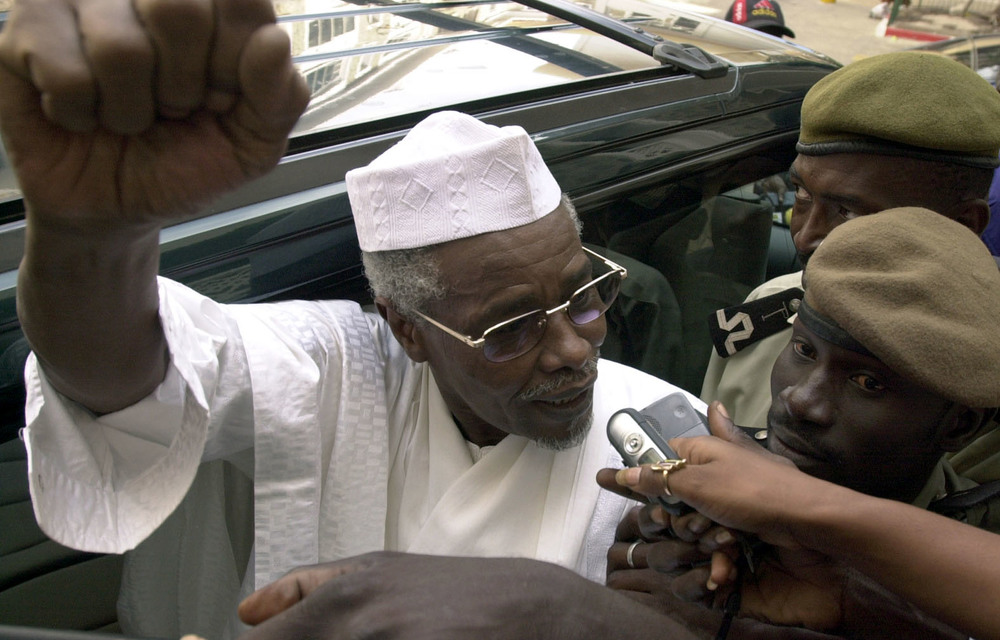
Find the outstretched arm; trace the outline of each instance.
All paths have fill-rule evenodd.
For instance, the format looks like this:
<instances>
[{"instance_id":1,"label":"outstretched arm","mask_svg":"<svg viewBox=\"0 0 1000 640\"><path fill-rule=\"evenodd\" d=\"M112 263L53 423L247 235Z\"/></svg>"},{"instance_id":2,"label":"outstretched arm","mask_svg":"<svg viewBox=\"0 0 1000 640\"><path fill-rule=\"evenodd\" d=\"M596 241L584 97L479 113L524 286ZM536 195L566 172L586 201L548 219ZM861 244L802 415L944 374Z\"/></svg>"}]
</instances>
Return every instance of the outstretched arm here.
<instances>
[{"instance_id":1,"label":"outstretched arm","mask_svg":"<svg viewBox=\"0 0 1000 640\"><path fill-rule=\"evenodd\" d=\"M24 257L19 273L18 308L24 331L54 387L96 412L110 412L128 405L148 394L164 376L167 357L157 312L158 233L161 227L189 216L218 196L270 170L285 152L288 134L308 102L308 90L292 66L288 38L277 26L268 0L147 0L123 1L18 0L0 37L0 127L25 200L27 227Z\"/></svg>"}]
</instances>

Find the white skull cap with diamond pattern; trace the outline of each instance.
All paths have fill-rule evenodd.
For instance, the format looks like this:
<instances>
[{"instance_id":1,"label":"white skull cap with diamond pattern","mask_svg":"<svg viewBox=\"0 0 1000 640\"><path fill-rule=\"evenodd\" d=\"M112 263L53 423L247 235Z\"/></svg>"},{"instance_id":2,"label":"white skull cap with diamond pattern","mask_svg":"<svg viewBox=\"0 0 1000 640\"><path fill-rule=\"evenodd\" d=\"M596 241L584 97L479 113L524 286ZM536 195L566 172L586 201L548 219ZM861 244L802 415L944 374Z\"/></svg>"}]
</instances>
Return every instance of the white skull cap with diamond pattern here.
<instances>
[{"instance_id":1,"label":"white skull cap with diamond pattern","mask_svg":"<svg viewBox=\"0 0 1000 640\"><path fill-rule=\"evenodd\" d=\"M469 115L452 111L433 113L416 125L405 137L366 166L347 172L346 182L361 248L370 252L427 246L490 232L518 227L539 219L558 208L561 190L526 131L518 126L498 127L486 124Z\"/></svg>"}]
</instances>

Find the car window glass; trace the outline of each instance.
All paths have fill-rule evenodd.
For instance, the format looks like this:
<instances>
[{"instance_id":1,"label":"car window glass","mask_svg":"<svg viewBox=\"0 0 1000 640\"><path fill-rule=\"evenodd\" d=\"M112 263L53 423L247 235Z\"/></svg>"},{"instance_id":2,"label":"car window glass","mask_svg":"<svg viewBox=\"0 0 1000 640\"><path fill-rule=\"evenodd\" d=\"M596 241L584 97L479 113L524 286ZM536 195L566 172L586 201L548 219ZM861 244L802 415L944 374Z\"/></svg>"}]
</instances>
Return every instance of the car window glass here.
<instances>
[{"instance_id":1,"label":"car window glass","mask_svg":"<svg viewBox=\"0 0 1000 640\"><path fill-rule=\"evenodd\" d=\"M980 76L990 82L993 86L997 86L998 76L1000 73L1000 48L997 44L996 37L991 38L978 38L973 41L975 48L975 64L974 68Z\"/></svg>"},{"instance_id":2,"label":"car window glass","mask_svg":"<svg viewBox=\"0 0 1000 640\"><path fill-rule=\"evenodd\" d=\"M581 29L569 29L563 20L511 3L465 5L391 13L347 5L326 17L288 16L280 18L292 40L293 54L313 93L312 103L296 128L296 135L480 99L560 84L603 73L659 66L656 61L621 44Z\"/></svg>"},{"instance_id":3,"label":"car window glass","mask_svg":"<svg viewBox=\"0 0 1000 640\"><path fill-rule=\"evenodd\" d=\"M279 23L289 35L294 59L311 90L311 102L292 133L293 137L491 98L565 84L592 77L659 67L660 63L647 54L546 13L512 2L389 3L379 6L346 2L276 2ZM19 196L6 160L0 155L0 202Z\"/></svg>"},{"instance_id":4,"label":"car window glass","mask_svg":"<svg viewBox=\"0 0 1000 640\"><path fill-rule=\"evenodd\" d=\"M784 220L792 192L785 173L751 179L750 164L742 161L729 166L719 175L701 175L627 195L606 206L583 213L585 242L607 248L610 259L619 260L630 271L618 300L608 316L609 334L602 349L602 355L640 368L698 394L712 348L707 319L717 309L741 303L748 293L768 278L794 269L794 252Z\"/></svg>"},{"instance_id":5,"label":"car window glass","mask_svg":"<svg viewBox=\"0 0 1000 640\"><path fill-rule=\"evenodd\" d=\"M1000 46L995 46L989 47L977 45L977 63L980 68L1000 65Z\"/></svg>"}]
</instances>

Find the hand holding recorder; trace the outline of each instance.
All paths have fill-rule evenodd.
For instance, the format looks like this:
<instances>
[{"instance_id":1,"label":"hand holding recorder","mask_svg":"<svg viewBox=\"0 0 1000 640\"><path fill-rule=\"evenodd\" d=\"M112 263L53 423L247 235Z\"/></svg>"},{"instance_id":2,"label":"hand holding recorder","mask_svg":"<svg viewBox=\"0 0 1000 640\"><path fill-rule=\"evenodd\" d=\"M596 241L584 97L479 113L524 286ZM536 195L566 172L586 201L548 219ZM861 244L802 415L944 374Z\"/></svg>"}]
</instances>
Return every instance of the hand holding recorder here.
<instances>
[{"instance_id":1,"label":"hand holding recorder","mask_svg":"<svg viewBox=\"0 0 1000 640\"><path fill-rule=\"evenodd\" d=\"M683 392L676 392L665 397L640 410L625 408L613 414L608 423L607 429L609 440L622 457L625 465L630 467L667 461L666 468L675 466L678 456L668 443L671 438L710 435L707 425L707 418L693 407ZM676 515L689 511L678 498L662 494L654 496L667 511Z\"/></svg>"},{"instance_id":2,"label":"hand holding recorder","mask_svg":"<svg viewBox=\"0 0 1000 640\"><path fill-rule=\"evenodd\" d=\"M757 534L762 540L785 551L809 550L821 554L873 580L937 618L976 638L1000 637L1000 622L991 603L1000 603L1000 536L900 502L871 497L804 474L786 460L747 443L749 439L731 429L731 422L718 402L709 407L709 422L716 437L675 439L668 444L688 462L683 469L669 473L668 490L704 515L725 526ZM662 474L646 466L621 470L603 469L597 477L601 486L653 497L662 493ZM778 624L783 620L752 610L758 604L744 599L740 615L755 615ZM840 622L849 626L851 621L845 618Z\"/></svg>"}]
</instances>

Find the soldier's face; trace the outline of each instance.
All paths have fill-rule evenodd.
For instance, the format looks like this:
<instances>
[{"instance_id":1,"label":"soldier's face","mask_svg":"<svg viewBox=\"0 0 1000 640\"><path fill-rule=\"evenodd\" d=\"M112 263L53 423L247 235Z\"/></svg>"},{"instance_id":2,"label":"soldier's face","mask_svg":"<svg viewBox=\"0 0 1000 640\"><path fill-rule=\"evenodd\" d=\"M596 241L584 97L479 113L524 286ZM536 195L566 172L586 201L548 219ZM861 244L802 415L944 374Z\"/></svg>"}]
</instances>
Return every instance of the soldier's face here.
<instances>
[{"instance_id":1,"label":"soldier's face","mask_svg":"<svg viewBox=\"0 0 1000 640\"><path fill-rule=\"evenodd\" d=\"M820 156L798 156L790 168L790 178L795 190L795 198L790 226L793 240L803 265L831 230L853 218L903 206L917 206L940 212L948 211L956 203L950 198L943 195L932 180L927 180L928 172L934 170L934 163L914 159L866 154L843 153Z\"/></svg>"},{"instance_id":2,"label":"soldier's face","mask_svg":"<svg viewBox=\"0 0 1000 640\"><path fill-rule=\"evenodd\" d=\"M772 451L790 459L805 473L872 495L909 502L915 498L944 452L941 443L947 429L943 419L952 403L901 377L876 358L849 350L822 339L796 319L791 340L774 365L771 378L772 404L768 418L768 446Z\"/></svg>"}]
</instances>

